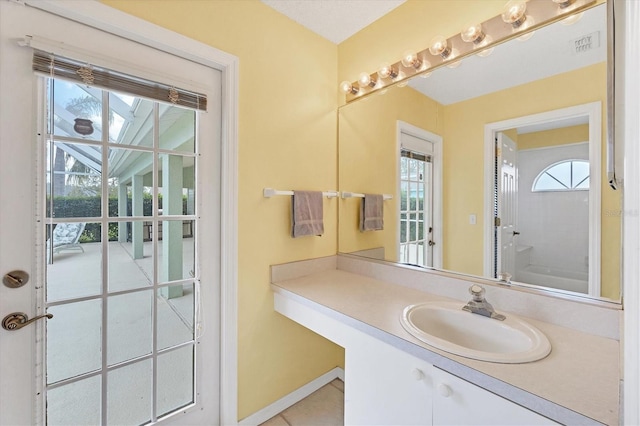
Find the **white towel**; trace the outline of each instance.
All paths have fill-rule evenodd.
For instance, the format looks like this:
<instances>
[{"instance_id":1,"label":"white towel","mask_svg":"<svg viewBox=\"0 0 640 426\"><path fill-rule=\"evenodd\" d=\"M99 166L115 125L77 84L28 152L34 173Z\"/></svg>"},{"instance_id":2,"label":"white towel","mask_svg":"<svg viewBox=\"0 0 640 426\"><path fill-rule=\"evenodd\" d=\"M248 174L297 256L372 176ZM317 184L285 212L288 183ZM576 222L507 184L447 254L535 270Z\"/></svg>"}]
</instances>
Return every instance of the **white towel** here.
<instances>
[{"instance_id":1,"label":"white towel","mask_svg":"<svg viewBox=\"0 0 640 426\"><path fill-rule=\"evenodd\" d=\"M360 218L360 232L376 230L383 230L383 195L369 194L366 193L361 203Z\"/></svg>"},{"instance_id":2,"label":"white towel","mask_svg":"<svg viewBox=\"0 0 640 426\"><path fill-rule=\"evenodd\" d=\"M292 237L295 238L303 236L317 236L322 235L324 231L323 220L323 203L322 192L310 191L293 191L292 202Z\"/></svg>"}]
</instances>

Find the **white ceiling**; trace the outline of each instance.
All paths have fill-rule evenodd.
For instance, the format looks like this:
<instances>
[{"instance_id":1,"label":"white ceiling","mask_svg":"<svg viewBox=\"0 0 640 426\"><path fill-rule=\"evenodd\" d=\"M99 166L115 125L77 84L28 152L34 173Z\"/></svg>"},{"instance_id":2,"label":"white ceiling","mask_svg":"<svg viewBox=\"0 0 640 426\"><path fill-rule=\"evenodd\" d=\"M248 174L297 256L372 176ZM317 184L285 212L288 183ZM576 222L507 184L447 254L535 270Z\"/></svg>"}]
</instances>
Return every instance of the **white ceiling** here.
<instances>
[{"instance_id":1,"label":"white ceiling","mask_svg":"<svg viewBox=\"0 0 640 426\"><path fill-rule=\"evenodd\" d=\"M316 33L336 44L340 43L381 17L402 4L406 0L261 0L267 5Z\"/></svg>"},{"instance_id":2,"label":"white ceiling","mask_svg":"<svg viewBox=\"0 0 640 426\"><path fill-rule=\"evenodd\" d=\"M437 70L428 78L414 78L409 85L442 104L447 105L548 77L606 61L606 5L600 5L585 12L582 18L572 25L553 24L537 30L531 38L525 41L514 40L497 46L491 55L487 57L470 56L464 59L459 67L452 69L444 67ZM597 32L599 47L577 54L573 48L575 40Z\"/></svg>"}]
</instances>

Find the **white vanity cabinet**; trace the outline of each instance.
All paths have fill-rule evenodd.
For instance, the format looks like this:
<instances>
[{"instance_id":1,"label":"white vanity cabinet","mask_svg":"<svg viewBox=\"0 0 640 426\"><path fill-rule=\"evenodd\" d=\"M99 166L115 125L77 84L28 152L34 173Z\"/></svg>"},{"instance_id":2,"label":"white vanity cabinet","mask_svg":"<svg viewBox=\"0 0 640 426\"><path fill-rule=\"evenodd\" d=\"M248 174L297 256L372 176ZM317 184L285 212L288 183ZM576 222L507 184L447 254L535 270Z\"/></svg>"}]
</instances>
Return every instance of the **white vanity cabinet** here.
<instances>
[{"instance_id":1,"label":"white vanity cabinet","mask_svg":"<svg viewBox=\"0 0 640 426\"><path fill-rule=\"evenodd\" d=\"M345 353L345 425L503 425L507 426L524 425L552 425L557 424L549 419L438 368L425 361L361 332L353 332L350 337Z\"/></svg>"},{"instance_id":2,"label":"white vanity cabinet","mask_svg":"<svg viewBox=\"0 0 640 426\"><path fill-rule=\"evenodd\" d=\"M433 425L503 425L507 426L520 425L536 426L541 425L554 425L558 424L551 420L510 401L439 369L434 368L432 377L434 385L433 410Z\"/></svg>"},{"instance_id":3,"label":"white vanity cabinet","mask_svg":"<svg viewBox=\"0 0 640 426\"><path fill-rule=\"evenodd\" d=\"M427 362L362 333L354 333L345 351L345 425L425 425L431 423L433 386L432 377L433 366Z\"/></svg>"}]
</instances>

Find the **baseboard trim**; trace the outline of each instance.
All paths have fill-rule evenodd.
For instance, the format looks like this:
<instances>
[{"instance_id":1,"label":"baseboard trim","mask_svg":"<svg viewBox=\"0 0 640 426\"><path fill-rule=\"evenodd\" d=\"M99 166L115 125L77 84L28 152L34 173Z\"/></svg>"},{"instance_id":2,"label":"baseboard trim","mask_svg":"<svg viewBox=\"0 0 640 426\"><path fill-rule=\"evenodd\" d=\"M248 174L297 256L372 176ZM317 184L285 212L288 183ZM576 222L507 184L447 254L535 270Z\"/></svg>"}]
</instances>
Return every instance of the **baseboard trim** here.
<instances>
[{"instance_id":1,"label":"baseboard trim","mask_svg":"<svg viewBox=\"0 0 640 426\"><path fill-rule=\"evenodd\" d=\"M264 408L245 418L238 422L238 426L255 426L265 422L296 403L300 401L335 379L338 378L344 381L344 369L337 367L292 392Z\"/></svg>"}]
</instances>

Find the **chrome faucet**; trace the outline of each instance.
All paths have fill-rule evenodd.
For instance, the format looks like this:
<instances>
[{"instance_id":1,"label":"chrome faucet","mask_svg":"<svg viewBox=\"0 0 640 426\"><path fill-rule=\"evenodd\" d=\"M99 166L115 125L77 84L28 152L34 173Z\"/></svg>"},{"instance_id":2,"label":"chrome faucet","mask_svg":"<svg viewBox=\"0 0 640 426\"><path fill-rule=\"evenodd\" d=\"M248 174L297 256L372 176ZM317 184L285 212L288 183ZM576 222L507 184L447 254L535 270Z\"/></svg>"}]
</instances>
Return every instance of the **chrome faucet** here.
<instances>
[{"instance_id":1,"label":"chrome faucet","mask_svg":"<svg viewBox=\"0 0 640 426\"><path fill-rule=\"evenodd\" d=\"M467 303L462 309L469 312L485 316L494 319L502 321L506 318L504 315L496 313L493 307L484 297L485 289L479 285L475 284L469 288L469 293L473 296L472 300Z\"/></svg>"}]
</instances>

